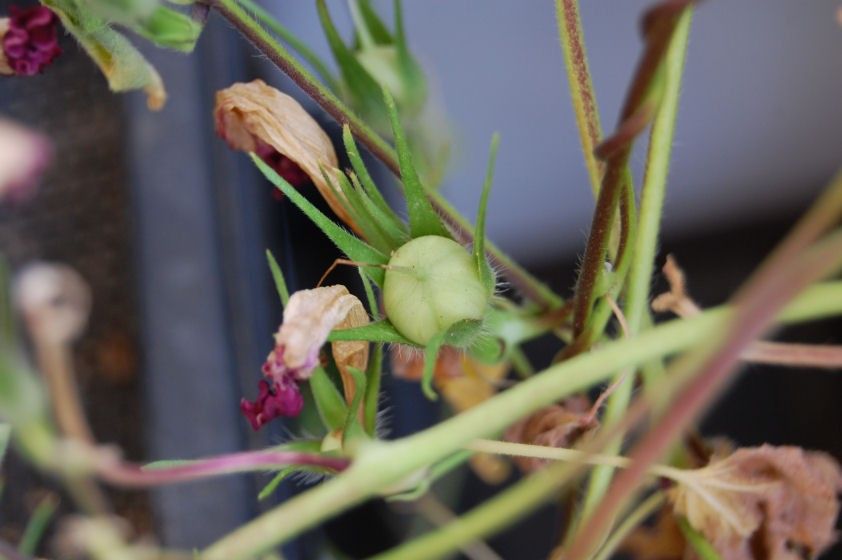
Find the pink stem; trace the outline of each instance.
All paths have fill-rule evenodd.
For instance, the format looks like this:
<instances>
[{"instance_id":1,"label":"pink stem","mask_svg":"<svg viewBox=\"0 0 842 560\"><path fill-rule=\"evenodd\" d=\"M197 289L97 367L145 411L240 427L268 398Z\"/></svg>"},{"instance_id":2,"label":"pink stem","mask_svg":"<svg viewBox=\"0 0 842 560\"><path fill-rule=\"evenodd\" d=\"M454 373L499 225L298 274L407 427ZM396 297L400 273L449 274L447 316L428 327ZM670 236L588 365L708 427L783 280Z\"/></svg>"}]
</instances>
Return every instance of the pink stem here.
<instances>
[{"instance_id":1,"label":"pink stem","mask_svg":"<svg viewBox=\"0 0 842 560\"><path fill-rule=\"evenodd\" d=\"M289 451L255 451L227 454L193 461L177 466L157 468L119 462L100 466L98 475L107 482L118 486L137 487L155 486L190 481L214 476L259 470L270 470L286 466L306 466L319 467L340 473L350 465L350 459Z\"/></svg>"}]
</instances>

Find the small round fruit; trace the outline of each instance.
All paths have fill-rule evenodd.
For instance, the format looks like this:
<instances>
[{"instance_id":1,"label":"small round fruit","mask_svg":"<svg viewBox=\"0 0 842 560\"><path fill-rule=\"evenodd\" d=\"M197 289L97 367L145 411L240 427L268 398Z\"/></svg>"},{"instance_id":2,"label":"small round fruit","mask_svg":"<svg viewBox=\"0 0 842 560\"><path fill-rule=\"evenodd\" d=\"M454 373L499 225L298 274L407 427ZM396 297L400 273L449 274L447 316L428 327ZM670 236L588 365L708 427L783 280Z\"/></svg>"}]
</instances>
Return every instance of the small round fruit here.
<instances>
[{"instance_id":1,"label":"small round fruit","mask_svg":"<svg viewBox=\"0 0 842 560\"><path fill-rule=\"evenodd\" d=\"M400 333L410 340L420 345L426 345L433 336L464 320L482 320L491 294L482 283L474 260L464 247L453 240L440 236L430 235L413 239L394 252L386 270L383 291L384 307L388 318Z\"/></svg>"}]
</instances>

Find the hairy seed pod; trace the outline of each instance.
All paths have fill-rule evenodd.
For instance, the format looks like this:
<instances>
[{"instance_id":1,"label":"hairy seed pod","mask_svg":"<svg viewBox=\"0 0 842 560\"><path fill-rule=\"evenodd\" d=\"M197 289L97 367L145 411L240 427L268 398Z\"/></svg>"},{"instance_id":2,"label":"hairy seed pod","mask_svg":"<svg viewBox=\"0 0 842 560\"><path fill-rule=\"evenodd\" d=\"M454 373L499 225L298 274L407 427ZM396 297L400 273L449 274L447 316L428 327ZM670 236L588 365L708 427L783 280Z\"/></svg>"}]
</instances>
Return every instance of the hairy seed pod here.
<instances>
[{"instance_id":1,"label":"hairy seed pod","mask_svg":"<svg viewBox=\"0 0 842 560\"><path fill-rule=\"evenodd\" d=\"M385 275L383 297L386 315L400 333L410 340L422 346L427 344L433 336L464 320L482 320L491 294L482 283L475 262L465 248L453 240L439 236L431 235L415 238L394 251Z\"/></svg>"}]
</instances>

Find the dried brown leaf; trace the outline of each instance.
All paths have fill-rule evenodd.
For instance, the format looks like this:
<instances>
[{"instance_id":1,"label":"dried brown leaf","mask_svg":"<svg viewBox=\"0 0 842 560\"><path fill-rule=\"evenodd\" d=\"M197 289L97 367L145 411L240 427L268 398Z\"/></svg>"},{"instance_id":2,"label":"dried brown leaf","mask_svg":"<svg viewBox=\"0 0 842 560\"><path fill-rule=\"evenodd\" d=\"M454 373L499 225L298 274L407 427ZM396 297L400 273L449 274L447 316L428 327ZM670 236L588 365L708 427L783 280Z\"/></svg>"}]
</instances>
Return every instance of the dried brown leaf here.
<instances>
[{"instance_id":1,"label":"dried brown leaf","mask_svg":"<svg viewBox=\"0 0 842 560\"><path fill-rule=\"evenodd\" d=\"M341 193L325 179L325 174L335 183L334 177L340 173L336 154L330 139L320 126L295 99L266 84L261 79L246 83L238 83L217 92L214 112L217 131L233 149L249 152L258 152L267 145L299 166L310 178L335 214L343 221L356 230L356 226L346 210Z\"/></svg>"},{"instance_id":2,"label":"dried brown leaf","mask_svg":"<svg viewBox=\"0 0 842 560\"><path fill-rule=\"evenodd\" d=\"M579 395L568 398L558 404L544 408L508 428L504 436L505 441L534 445L563 448L572 448L599 425L591 413L591 403L587 397ZM514 460L523 471L530 472L543 467L550 461L526 457L518 457Z\"/></svg>"},{"instance_id":3,"label":"dried brown leaf","mask_svg":"<svg viewBox=\"0 0 842 560\"><path fill-rule=\"evenodd\" d=\"M295 292L291 297L284 311L284 321L275 336L276 348L283 348L283 362L290 371L296 372L296 379L308 378L318 362L318 353L332 330L363 326L369 322L369 318L360 300L340 284ZM368 366L369 344L363 341L342 341L332 343L332 353L342 378L346 398L350 403L354 394L354 382L349 367L364 370Z\"/></svg>"},{"instance_id":4,"label":"dried brown leaf","mask_svg":"<svg viewBox=\"0 0 842 560\"><path fill-rule=\"evenodd\" d=\"M839 511L838 495L842 488L842 472L834 459L821 452L807 452L797 447L776 447L765 445L760 447L740 449L724 459L713 459L709 466L695 471L688 471L689 477L668 493L675 511L686 517L690 524L707 538L725 560L798 560L817 556L835 541L834 524Z\"/></svg>"}]
</instances>

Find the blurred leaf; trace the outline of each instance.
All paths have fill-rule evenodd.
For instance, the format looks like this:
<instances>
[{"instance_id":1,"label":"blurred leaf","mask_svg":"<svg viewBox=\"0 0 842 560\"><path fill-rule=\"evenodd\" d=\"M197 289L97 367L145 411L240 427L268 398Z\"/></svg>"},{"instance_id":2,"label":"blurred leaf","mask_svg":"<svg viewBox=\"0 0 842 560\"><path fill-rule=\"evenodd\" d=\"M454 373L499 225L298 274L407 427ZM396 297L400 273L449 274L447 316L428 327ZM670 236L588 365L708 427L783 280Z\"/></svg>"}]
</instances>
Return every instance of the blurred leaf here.
<instances>
[{"instance_id":1,"label":"blurred leaf","mask_svg":"<svg viewBox=\"0 0 842 560\"><path fill-rule=\"evenodd\" d=\"M18 552L27 557L35 554L36 550L44 535L58 507L58 500L54 495L49 494L40 501L33 512L27 524L18 546Z\"/></svg>"},{"instance_id":2,"label":"blurred leaf","mask_svg":"<svg viewBox=\"0 0 842 560\"><path fill-rule=\"evenodd\" d=\"M720 556L704 535L692 527L686 519L682 516L676 516L677 523L683 535L694 551L699 556L700 560L721 560Z\"/></svg>"},{"instance_id":3,"label":"blurred leaf","mask_svg":"<svg viewBox=\"0 0 842 560\"><path fill-rule=\"evenodd\" d=\"M192 52L201 33L202 26L190 17L177 11L164 7L158 7L150 16L131 25L132 29L142 36L159 46L188 53Z\"/></svg>"},{"instance_id":4,"label":"blurred leaf","mask_svg":"<svg viewBox=\"0 0 842 560\"><path fill-rule=\"evenodd\" d=\"M47 0L43 3L57 13L65 27L76 39L105 75L111 90L117 92L143 89L147 94L149 108L155 110L162 108L166 100L166 93L160 77L157 72L134 46L121 34L110 27L105 20L90 13L86 13L79 5L71 0Z\"/></svg>"},{"instance_id":5,"label":"blurred leaf","mask_svg":"<svg viewBox=\"0 0 842 560\"><path fill-rule=\"evenodd\" d=\"M393 43L393 39L389 31L380 17L372 6L369 0L355 0L352 5L355 4L364 23L373 41L378 44L388 45Z\"/></svg>"},{"instance_id":6,"label":"blurred leaf","mask_svg":"<svg viewBox=\"0 0 842 560\"><path fill-rule=\"evenodd\" d=\"M345 44L334 25L328 9L324 0L317 0L317 7L320 19L325 35L338 65L344 81L354 99L354 104L367 116L375 116L383 114L380 91L380 87Z\"/></svg>"}]
</instances>

